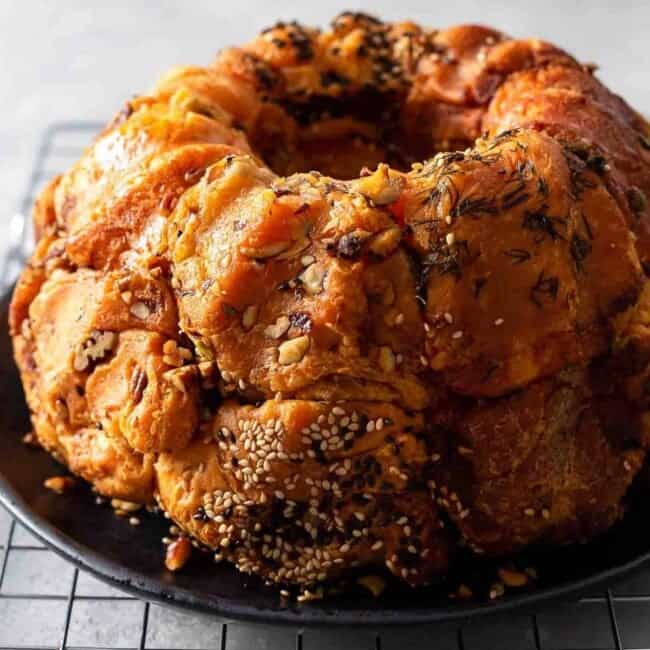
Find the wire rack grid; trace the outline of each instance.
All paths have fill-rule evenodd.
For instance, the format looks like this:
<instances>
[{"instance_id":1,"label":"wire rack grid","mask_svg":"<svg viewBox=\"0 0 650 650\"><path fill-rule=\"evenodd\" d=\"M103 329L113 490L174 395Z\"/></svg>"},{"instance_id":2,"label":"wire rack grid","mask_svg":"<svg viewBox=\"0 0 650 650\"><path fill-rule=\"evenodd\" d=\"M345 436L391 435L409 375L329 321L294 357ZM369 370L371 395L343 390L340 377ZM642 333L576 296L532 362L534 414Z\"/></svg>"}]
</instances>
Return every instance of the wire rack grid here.
<instances>
[{"instance_id":1,"label":"wire rack grid","mask_svg":"<svg viewBox=\"0 0 650 650\"><path fill-rule=\"evenodd\" d=\"M80 571L50 551L0 507L0 650L176 650L348 650L650 650L650 568L608 591L595 593L578 601L545 609L534 615L513 615L458 625L355 630L307 629L235 623L174 610L132 598ZM18 214L9 224L12 241L8 254L0 262L0 285L4 290L12 282L32 245L31 230L24 216L28 214L37 191L47 180L70 165L102 125L94 122L66 122L51 125L44 133Z\"/></svg>"}]
</instances>

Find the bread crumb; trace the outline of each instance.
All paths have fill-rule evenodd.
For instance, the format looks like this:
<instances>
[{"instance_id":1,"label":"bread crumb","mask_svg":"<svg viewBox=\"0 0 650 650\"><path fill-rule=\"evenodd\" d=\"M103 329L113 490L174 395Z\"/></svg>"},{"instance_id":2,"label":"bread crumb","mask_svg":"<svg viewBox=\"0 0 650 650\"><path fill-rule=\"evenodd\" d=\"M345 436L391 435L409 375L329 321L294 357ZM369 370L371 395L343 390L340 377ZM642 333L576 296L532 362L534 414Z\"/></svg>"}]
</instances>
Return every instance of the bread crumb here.
<instances>
[{"instance_id":1,"label":"bread crumb","mask_svg":"<svg viewBox=\"0 0 650 650\"><path fill-rule=\"evenodd\" d=\"M55 476L44 481L44 486L48 489L58 494L62 494L75 486L75 479L69 476Z\"/></svg>"},{"instance_id":2,"label":"bread crumb","mask_svg":"<svg viewBox=\"0 0 650 650\"><path fill-rule=\"evenodd\" d=\"M192 549L192 545L187 537L180 537L168 545L165 560L165 566L170 571L176 571L181 569L187 562L191 555Z\"/></svg>"}]
</instances>

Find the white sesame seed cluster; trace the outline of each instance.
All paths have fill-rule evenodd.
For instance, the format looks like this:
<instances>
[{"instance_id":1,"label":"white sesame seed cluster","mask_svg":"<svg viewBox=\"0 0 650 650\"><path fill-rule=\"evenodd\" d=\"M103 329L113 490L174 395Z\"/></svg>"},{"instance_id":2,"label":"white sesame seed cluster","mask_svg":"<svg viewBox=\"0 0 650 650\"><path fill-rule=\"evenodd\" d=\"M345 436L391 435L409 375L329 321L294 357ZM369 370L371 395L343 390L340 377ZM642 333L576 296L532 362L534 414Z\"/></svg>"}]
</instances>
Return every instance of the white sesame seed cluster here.
<instances>
[{"instance_id":1,"label":"white sesame seed cluster","mask_svg":"<svg viewBox=\"0 0 650 650\"><path fill-rule=\"evenodd\" d=\"M159 500L179 519L174 500L199 504L195 511L182 512L184 527L217 549L216 559L233 561L243 572L261 574L270 582L290 582L309 586L371 561L413 584L425 584L439 567L441 550L446 548L443 522L435 517L435 490L421 483L423 468L440 459L440 454L427 454L426 445L394 421L396 417L404 418L395 407L388 408L389 417L367 416L359 411L361 405L341 402L327 410L323 404L286 401L275 406L267 404L257 409L227 405L221 409L233 408L231 426L210 425L198 447L202 447L201 457L211 457L214 448L218 460L199 463L196 473L188 471L185 461L177 466L177 458L162 456ZM170 499L166 472L182 470L183 474ZM236 481L237 488L220 488L203 491L207 481L212 485L223 482L224 473ZM417 420L408 419L406 427L417 431ZM421 486L406 496L408 484ZM308 426L299 426L298 421L311 422ZM295 427L287 430L286 421Z\"/></svg>"}]
</instances>

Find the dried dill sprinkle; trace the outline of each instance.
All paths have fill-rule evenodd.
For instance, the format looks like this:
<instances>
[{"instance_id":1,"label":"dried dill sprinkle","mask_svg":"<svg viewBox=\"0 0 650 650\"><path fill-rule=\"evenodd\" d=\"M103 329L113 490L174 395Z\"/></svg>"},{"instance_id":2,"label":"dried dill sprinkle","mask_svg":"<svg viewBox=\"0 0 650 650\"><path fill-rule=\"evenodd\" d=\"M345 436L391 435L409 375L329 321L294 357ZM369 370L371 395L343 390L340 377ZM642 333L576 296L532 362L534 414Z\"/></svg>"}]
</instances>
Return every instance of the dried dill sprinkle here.
<instances>
[{"instance_id":1,"label":"dried dill sprinkle","mask_svg":"<svg viewBox=\"0 0 650 650\"><path fill-rule=\"evenodd\" d=\"M586 146L586 145L571 143L565 143L565 150L567 150L585 163L586 167L599 174L601 174L608 170L607 160L599 153L594 151L595 145Z\"/></svg>"},{"instance_id":2,"label":"dried dill sprinkle","mask_svg":"<svg viewBox=\"0 0 650 650\"><path fill-rule=\"evenodd\" d=\"M222 312L226 315L229 316L235 316L238 314L237 309L230 305L230 304L223 302L221 305Z\"/></svg>"},{"instance_id":3,"label":"dried dill sprinkle","mask_svg":"<svg viewBox=\"0 0 650 650\"><path fill-rule=\"evenodd\" d=\"M541 300L545 297L548 297L555 301L559 290L559 278L552 276L546 276L544 270L542 270L539 275L535 285L530 289L530 298L540 309L543 305Z\"/></svg>"},{"instance_id":4,"label":"dried dill sprinkle","mask_svg":"<svg viewBox=\"0 0 650 650\"><path fill-rule=\"evenodd\" d=\"M549 191L547 182L542 176L538 177L538 193L543 196L546 197L549 195Z\"/></svg>"},{"instance_id":5,"label":"dried dill sprinkle","mask_svg":"<svg viewBox=\"0 0 650 650\"><path fill-rule=\"evenodd\" d=\"M487 278L478 278L474 280L473 291L474 297L476 300L479 296L481 291L487 282Z\"/></svg>"},{"instance_id":6,"label":"dried dill sprinkle","mask_svg":"<svg viewBox=\"0 0 650 650\"><path fill-rule=\"evenodd\" d=\"M590 242L576 233L573 234L570 244L570 252L574 260L577 267L579 268L582 262L584 261L591 251L592 247Z\"/></svg>"},{"instance_id":7,"label":"dried dill sprinkle","mask_svg":"<svg viewBox=\"0 0 650 650\"><path fill-rule=\"evenodd\" d=\"M455 171L447 168L435 187L426 193L426 195L422 201L423 205L432 205L445 196L449 199L450 213L454 210L459 197L459 192L451 176Z\"/></svg>"},{"instance_id":8,"label":"dried dill sprinkle","mask_svg":"<svg viewBox=\"0 0 650 650\"><path fill-rule=\"evenodd\" d=\"M645 195L642 190L635 186L629 188L626 192L626 196L630 209L636 212L642 212L645 208L647 204L647 200Z\"/></svg>"},{"instance_id":9,"label":"dried dill sprinkle","mask_svg":"<svg viewBox=\"0 0 650 650\"><path fill-rule=\"evenodd\" d=\"M584 148L578 148L565 144L563 152L566 163L569 169L571 186L571 193L573 198L577 198L587 188L595 187L595 183L585 177L583 173L587 166L586 161L589 154Z\"/></svg>"},{"instance_id":10,"label":"dried dill sprinkle","mask_svg":"<svg viewBox=\"0 0 650 650\"><path fill-rule=\"evenodd\" d=\"M460 151L448 151L450 152L441 153L437 158L441 163L442 166L445 167L450 165L455 162L459 162L464 160L465 156L464 152Z\"/></svg>"},{"instance_id":11,"label":"dried dill sprinkle","mask_svg":"<svg viewBox=\"0 0 650 650\"><path fill-rule=\"evenodd\" d=\"M530 198L530 194L526 192L527 185L525 181L521 181L514 189L506 193L502 197L502 202L501 207L504 211L510 209L526 201Z\"/></svg>"},{"instance_id":12,"label":"dried dill sprinkle","mask_svg":"<svg viewBox=\"0 0 650 650\"><path fill-rule=\"evenodd\" d=\"M522 182L533 177L536 173L536 169L534 164L529 160L522 161L518 161L516 167L516 171L517 175Z\"/></svg>"},{"instance_id":13,"label":"dried dill sprinkle","mask_svg":"<svg viewBox=\"0 0 650 650\"><path fill-rule=\"evenodd\" d=\"M479 197L475 198L469 197L465 197L450 211L451 217L457 217L468 214L482 214L493 215L498 213L498 207L494 198L488 197Z\"/></svg>"},{"instance_id":14,"label":"dried dill sprinkle","mask_svg":"<svg viewBox=\"0 0 650 650\"><path fill-rule=\"evenodd\" d=\"M513 128L508 130L501 132L495 136L492 140L488 149L488 152L501 144L517 135L521 132L521 128Z\"/></svg>"},{"instance_id":15,"label":"dried dill sprinkle","mask_svg":"<svg viewBox=\"0 0 650 650\"><path fill-rule=\"evenodd\" d=\"M423 275L425 279L433 268L441 275L450 274L459 279L462 277L463 265L471 261L471 257L467 240L455 241L454 247L439 245L429 254L423 260Z\"/></svg>"}]
</instances>

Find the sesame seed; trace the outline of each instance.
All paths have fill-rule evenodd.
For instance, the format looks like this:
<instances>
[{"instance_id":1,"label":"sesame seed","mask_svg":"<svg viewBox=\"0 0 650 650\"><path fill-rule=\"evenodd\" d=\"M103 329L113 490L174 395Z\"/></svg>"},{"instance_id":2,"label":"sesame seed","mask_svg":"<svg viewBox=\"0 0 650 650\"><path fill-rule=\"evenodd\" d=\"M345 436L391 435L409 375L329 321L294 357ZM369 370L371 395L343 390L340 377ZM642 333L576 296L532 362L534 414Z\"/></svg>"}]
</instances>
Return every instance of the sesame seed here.
<instances>
[{"instance_id":1,"label":"sesame seed","mask_svg":"<svg viewBox=\"0 0 650 650\"><path fill-rule=\"evenodd\" d=\"M445 312L443 315L444 319L447 323L452 324L454 320L452 314L448 312Z\"/></svg>"},{"instance_id":2,"label":"sesame seed","mask_svg":"<svg viewBox=\"0 0 650 650\"><path fill-rule=\"evenodd\" d=\"M455 237L454 233L448 233L445 238L448 246L452 246L453 245L455 241Z\"/></svg>"},{"instance_id":3,"label":"sesame seed","mask_svg":"<svg viewBox=\"0 0 650 650\"><path fill-rule=\"evenodd\" d=\"M504 323L504 319L503 318L499 318L495 320L494 323L495 326L500 326Z\"/></svg>"},{"instance_id":4,"label":"sesame seed","mask_svg":"<svg viewBox=\"0 0 650 650\"><path fill-rule=\"evenodd\" d=\"M459 339L463 337L463 331L459 331L461 330L454 332L452 335L452 339Z\"/></svg>"}]
</instances>

